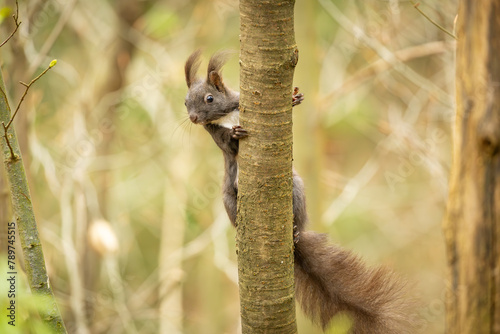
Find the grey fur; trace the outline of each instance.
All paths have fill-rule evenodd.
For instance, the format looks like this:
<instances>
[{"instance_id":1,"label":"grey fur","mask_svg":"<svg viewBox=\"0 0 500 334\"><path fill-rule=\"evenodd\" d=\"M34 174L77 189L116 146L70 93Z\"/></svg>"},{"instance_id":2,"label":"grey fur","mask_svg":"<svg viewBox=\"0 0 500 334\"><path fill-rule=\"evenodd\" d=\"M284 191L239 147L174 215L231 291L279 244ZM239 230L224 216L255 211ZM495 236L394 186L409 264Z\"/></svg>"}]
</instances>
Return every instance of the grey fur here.
<instances>
[{"instance_id":1,"label":"grey fur","mask_svg":"<svg viewBox=\"0 0 500 334\"><path fill-rule=\"evenodd\" d=\"M354 254L335 245L328 244L324 235L305 230L308 220L303 181L294 169L293 174L293 199L294 229L298 236L295 247L295 267L296 295L305 313L325 329L336 314L346 312L352 316L354 322L350 333L357 334L365 333L380 334L402 334L411 333L413 328L408 316L411 303L404 293L404 284L389 270L382 268L369 268ZM196 81L193 72L197 64L199 53L195 52L186 63L186 79L189 89L186 99L187 110L191 120L195 123L203 125L223 152L225 173L223 187L223 201L231 223L236 226L238 182L238 167L237 158L240 138L247 136L247 132L235 124L231 129L214 123L239 107L239 93L231 91L223 84L220 71L225 61L225 53L217 53L211 57L207 70L207 77L205 81ZM291 104L300 104L303 98L296 88ZM210 104L205 100L209 93L214 99Z\"/></svg>"}]
</instances>

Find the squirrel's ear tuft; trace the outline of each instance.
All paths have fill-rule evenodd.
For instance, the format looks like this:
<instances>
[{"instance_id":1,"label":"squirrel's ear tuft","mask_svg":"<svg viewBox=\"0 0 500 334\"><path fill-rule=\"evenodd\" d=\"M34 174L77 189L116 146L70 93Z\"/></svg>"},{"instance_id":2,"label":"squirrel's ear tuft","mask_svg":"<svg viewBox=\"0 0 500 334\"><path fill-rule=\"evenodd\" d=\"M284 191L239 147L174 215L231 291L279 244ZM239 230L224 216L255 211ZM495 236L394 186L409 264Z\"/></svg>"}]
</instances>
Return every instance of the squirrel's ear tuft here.
<instances>
[{"instance_id":1,"label":"squirrel's ear tuft","mask_svg":"<svg viewBox=\"0 0 500 334\"><path fill-rule=\"evenodd\" d=\"M208 83L214 86L219 92L224 93L225 93L225 87L223 83L222 78L218 72L217 71L213 71L208 73Z\"/></svg>"},{"instance_id":2,"label":"squirrel's ear tuft","mask_svg":"<svg viewBox=\"0 0 500 334\"><path fill-rule=\"evenodd\" d=\"M201 52L200 48L191 54L187 60L185 64L185 77L188 88L190 88L192 84L192 83L196 81L196 74L200 64L200 60L199 57L201 53Z\"/></svg>"},{"instance_id":3,"label":"squirrel's ear tuft","mask_svg":"<svg viewBox=\"0 0 500 334\"><path fill-rule=\"evenodd\" d=\"M211 84L216 87L217 90L224 92L224 86L222 82L221 69L227 60L227 59L231 52L222 50L216 53L211 57L208 64L207 73L207 83Z\"/></svg>"}]
</instances>

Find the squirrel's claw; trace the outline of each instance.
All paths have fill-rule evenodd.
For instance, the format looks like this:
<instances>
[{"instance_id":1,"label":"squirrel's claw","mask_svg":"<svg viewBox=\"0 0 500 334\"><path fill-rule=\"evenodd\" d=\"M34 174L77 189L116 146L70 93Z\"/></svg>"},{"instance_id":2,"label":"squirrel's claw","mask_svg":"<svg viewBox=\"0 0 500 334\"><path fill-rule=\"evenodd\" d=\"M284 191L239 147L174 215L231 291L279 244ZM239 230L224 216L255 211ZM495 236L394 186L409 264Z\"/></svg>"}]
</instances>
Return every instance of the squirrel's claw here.
<instances>
[{"instance_id":1,"label":"squirrel's claw","mask_svg":"<svg viewBox=\"0 0 500 334\"><path fill-rule=\"evenodd\" d=\"M239 125L234 125L232 128L231 133L231 137L235 139L240 139L248 136L248 132Z\"/></svg>"},{"instance_id":2,"label":"squirrel's claw","mask_svg":"<svg viewBox=\"0 0 500 334\"><path fill-rule=\"evenodd\" d=\"M298 227L299 226L295 225L293 227L293 240L294 244L297 244L299 242L300 236L300 231L298 231Z\"/></svg>"},{"instance_id":3,"label":"squirrel's claw","mask_svg":"<svg viewBox=\"0 0 500 334\"><path fill-rule=\"evenodd\" d=\"M299 94L299 89L298 87L294 87L294 90L292 96L292 106L295 106L300 104L304 99L304 94L300 93Z\"/></svg>"}]
</instances>

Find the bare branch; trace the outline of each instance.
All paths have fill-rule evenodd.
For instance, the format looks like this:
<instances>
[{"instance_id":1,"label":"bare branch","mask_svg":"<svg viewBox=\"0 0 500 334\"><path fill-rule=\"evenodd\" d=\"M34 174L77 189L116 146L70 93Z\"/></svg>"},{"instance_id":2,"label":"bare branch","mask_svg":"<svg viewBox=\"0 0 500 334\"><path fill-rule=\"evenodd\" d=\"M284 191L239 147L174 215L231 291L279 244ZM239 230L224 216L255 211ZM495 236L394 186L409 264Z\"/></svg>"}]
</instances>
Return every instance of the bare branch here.
<instances>
[{"instance_id":1,"label":"bare branch","mask_svg":"<svg viewBox=\"0 0 500 334\"><path fill-rule=\"evenodd\" d=\"M433 24L440 30L449 36L455 38L453 39L457 39L457 36L454 35L445 28L438 23L432 19L419 8L417 7L420 6L420 2L415 3L415 1L411 1L411 2L415 8L421 14L431 23Z\"/></svg>"},{"instance_id":2,"label":"bare branch","mask_svg":"<svg viewBox=\"0 0 500 334\"><path fill-rule=\"evenodd\" d=\"M7 144L9 148L11 156L11 160L16 160L16 155L15 155L12 147L8 138L7 128L4 122L2 122L2 125L4 129L4 133L3 137L4 137Z\"/></svg>"},{"instance_id":3,"label":"bare branch","mask_svg":"<svg viewBox=\"0 0 500 334\"><path fill-rule=\"evenodd\" d=\"M16 0L16 12L13 16L13 17L15 24L15 28L11 34L0 44L0 48L1 47L7 43L14 35L17 31L21 23L21 22L18 21L18 15L19 11L18 0Z\"/></svg>"},{"instance_id":4,"label":"bare branch","mask_svg":"<svg viewBox=\"0 0 500 334\"><path fill-rule=\"evenodd\" d=\"M19 110L22 103L30 87L38 80L49 70L54 66L56 65L57 61L56 59L52 60L48 67L41 73L38 76L31 80L29 84L23 83L25 82L20 82L22 85L26 87L26 88L16 108L16 109L7 125L3 125L6 132L12 123Z\"/></svg>"},{"instance_id":5,"label":"bare branch","mask_svg":"<svg viewBox=\"0 0 500 334\"><path fill-rule=\"evenodd\" d=\"M415 3L415 2L411 0L410 2L412 3L415 9L434 25L439 29L448 35L456 40L457 40L457 37L452 33L447 30L432 19L422 11L419 7L420 3L419 2Z\"/></svg>"}]
</instances>

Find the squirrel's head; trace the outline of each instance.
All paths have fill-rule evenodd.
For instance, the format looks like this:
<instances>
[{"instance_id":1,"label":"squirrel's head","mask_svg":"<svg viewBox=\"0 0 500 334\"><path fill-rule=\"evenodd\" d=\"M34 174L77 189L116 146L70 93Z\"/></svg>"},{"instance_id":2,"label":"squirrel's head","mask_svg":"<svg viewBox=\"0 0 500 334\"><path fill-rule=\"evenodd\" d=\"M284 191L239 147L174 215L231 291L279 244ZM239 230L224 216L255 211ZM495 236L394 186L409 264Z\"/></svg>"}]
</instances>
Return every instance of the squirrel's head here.
<instances>
[{"instance_id":1,"label":"squirrel's head","mask_svg":"<svg viewBox=\"0 0 500 334\"><path fill-rule=\"evenodd\" d=\"M207 70L207 75L205 80L199 79L196 74L200 64L199 58L201 51L197 50L188 58L185 64L185 76L187 85L189 89L185 99L185 103L191 122L199 124L207 124L220 118L237 108L239 95L226 87L222 80L221 69L227 58L228 52L216 52L210 59Z\"/></svg>"}]
</instances>

